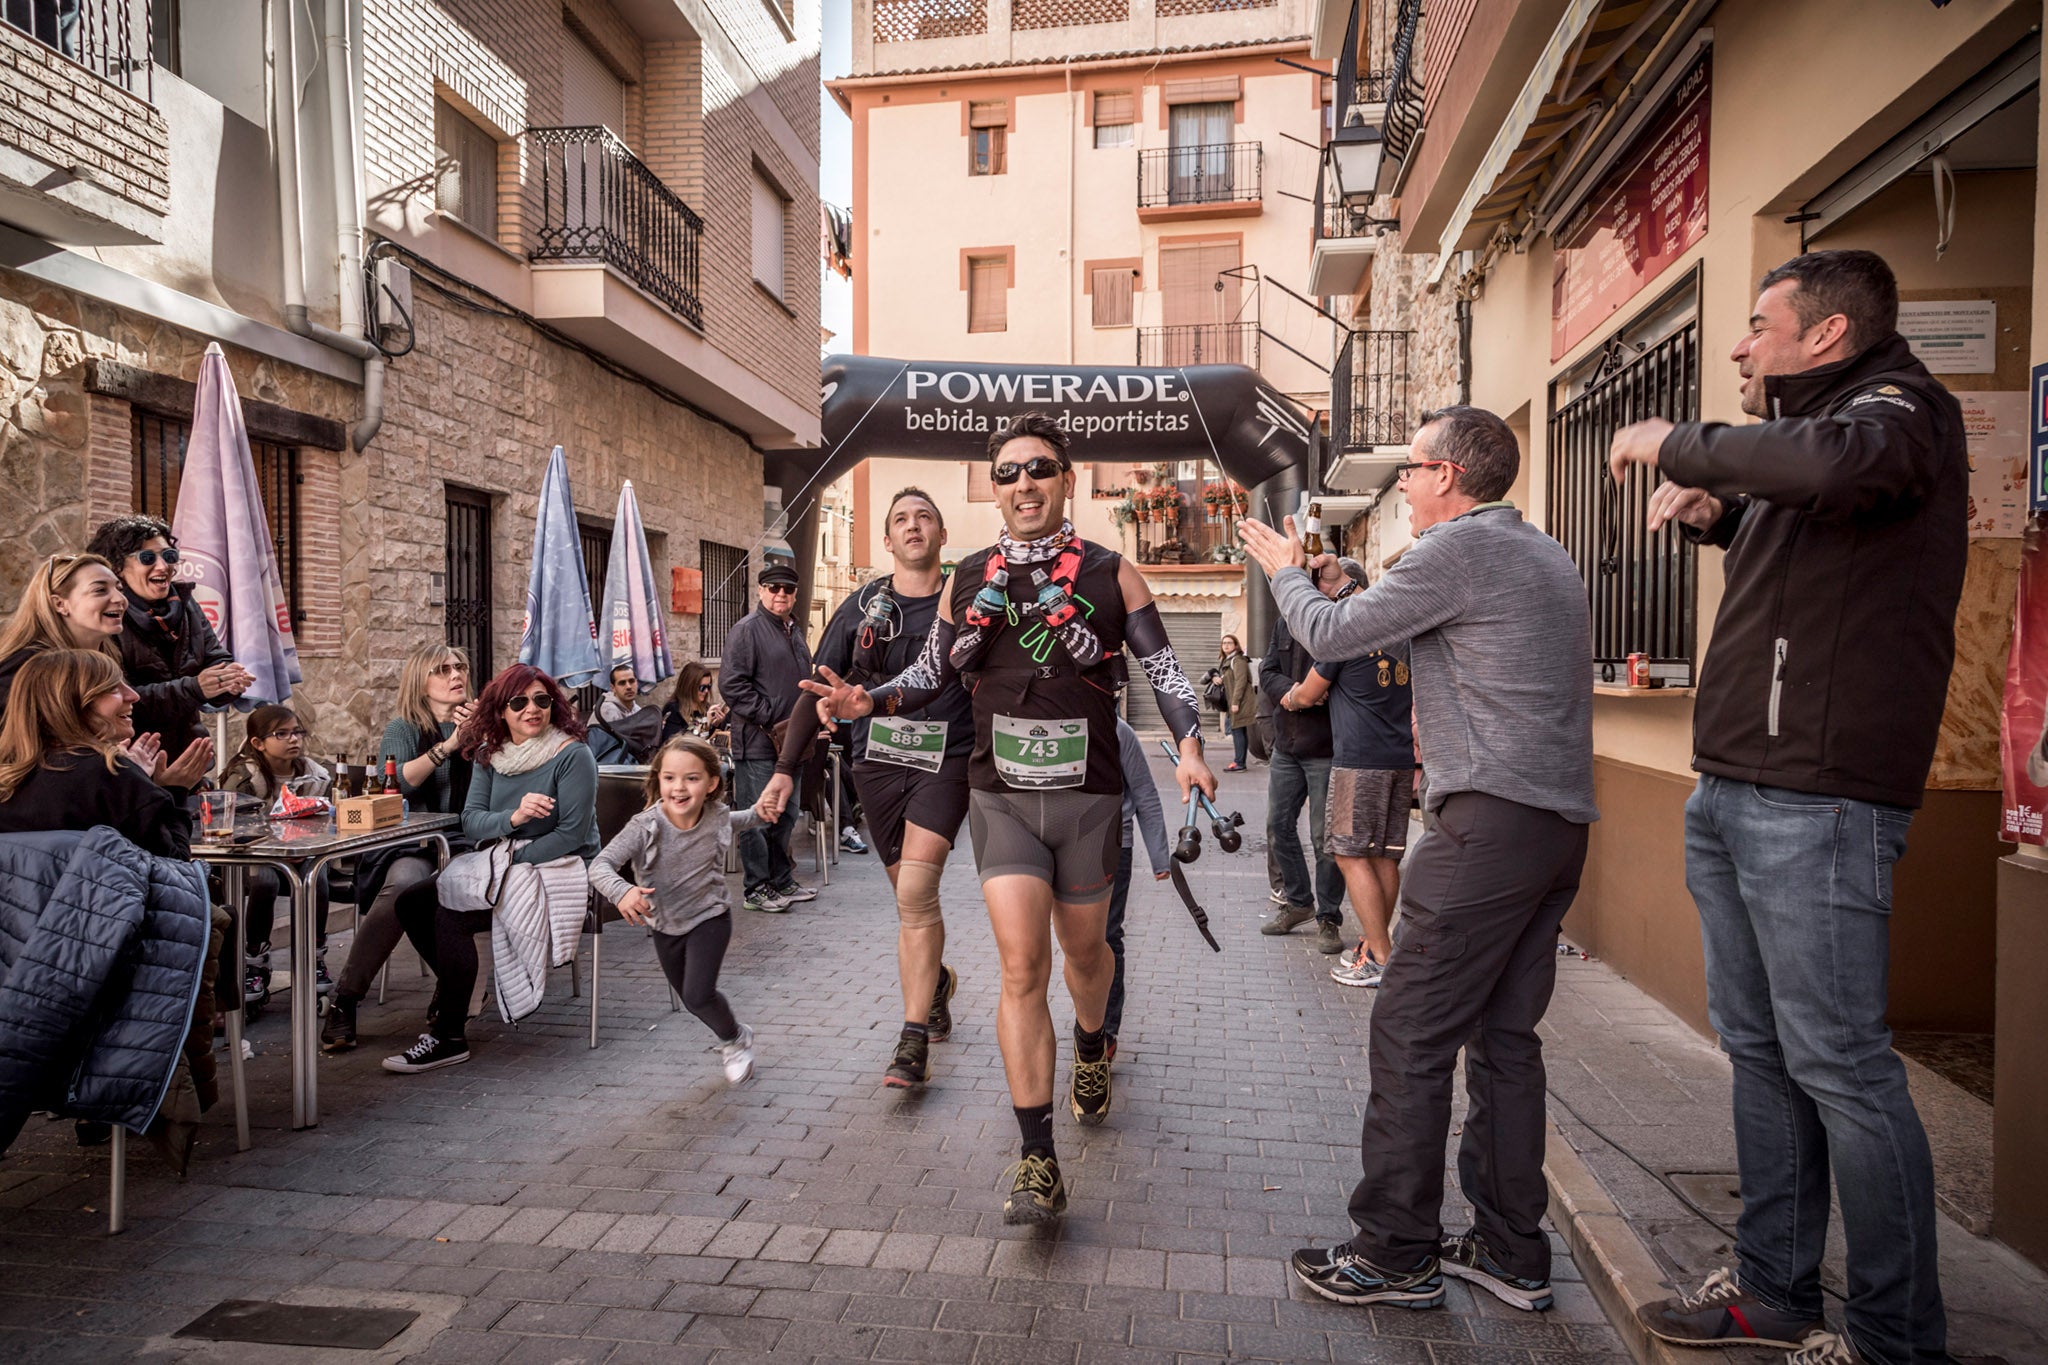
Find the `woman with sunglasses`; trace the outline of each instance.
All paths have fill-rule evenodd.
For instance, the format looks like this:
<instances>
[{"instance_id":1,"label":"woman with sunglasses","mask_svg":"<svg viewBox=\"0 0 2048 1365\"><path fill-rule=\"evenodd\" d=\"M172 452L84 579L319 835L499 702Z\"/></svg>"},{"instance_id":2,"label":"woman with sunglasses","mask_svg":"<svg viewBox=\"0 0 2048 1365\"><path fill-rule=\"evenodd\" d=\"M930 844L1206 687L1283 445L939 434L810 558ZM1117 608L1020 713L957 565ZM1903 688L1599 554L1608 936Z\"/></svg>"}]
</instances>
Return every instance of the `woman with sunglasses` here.
<instances>
[{"instance_id":1,"label":"woman with sunglasses","mask_svg":"<svg viewBox=\"0 0 2048 1365\"><path fill-rule=\"evenodd\" d=\"M397 714L384 731L379 750L379 768L386 759L396 763L401 793L416 813L460 814L472 781L472 766L457 742L458 730L476 712L478 703L471 693L471 665L465 651L442 642L414 648L400 668ZM425 847L388 850L364 857L355 876L356 904L366 906L322 1021L321 1044L324 1052L348 1051L357 1045L357 1008L404 933L397 911L397 898L407 889L435 875L436 863ZM468 844L458 835L449 836L450 852L462 852Z\"/></svg>"},{"instance_id":2,"label":"woman with sunglasses","mask_svg":"<svg viewBox=\"0 0 2048 1365\"><path fill-rule=\"evenodd\" d=\"M683 733L707 738L725 719L725 707L715 702L715 671L700 661L692 660L682 666L672 696L663 708L662 744Z\"/></svg>"},{"instance_id":3,"label":"woman with sunglasses","mask_svg":"<svg viewBox=\"0 0 2048 1365\"><path fill-rule=\"evenodd\" d=\"M543 864L571 854L587 862L601 850L596 821L597 763L586 741L585 729L559 682L539 669L524 663L508 666L483 689L474 712L456 733L456 748L474 765L462 815L463 836L474 842L513 840L515 863ZM490 912L452 910L438 903L437 878L416 883L397 896L396 912L408 938L439 979L426 1030L408 1050L383 1060L386 1070L410 1074L468 1061L466 1025L479 964L473 935L490 929Z\"/></svg>"},{"instance_id":4,"label":"woman with sunglasses","mask_svg":"<svg viewBox=\"0 0 2048 1365\"><path fill-rule=\"evenodd\" d=\"M157 518L134 514L109 520L96 530L87 551L104 559L118 574L128 603L123 629L118 640L124 672L141 699L134 708L137 732L158 734L166 752L183 755L192 743L204 742L205 767L212 763L211 745L198 718L202 706L224 704L245 692L255 679L226 651L194 600L191 584L174 582L179 556L168 524Z\"/></svg>"},{"instance_id":5,"label":"woman with sunglasses","mask_svg":"<svg viewBox=\"0 0 2048 1365\"><path fill-rule=\"evenodd\" d=\"M4 713L15 674L31 656L50 649L80 649L102 652L119 661L117 640L128 605L118 578L107 561L93 554L62 554L49 557L32 574L14 614L0 630L0 713Z\"/></svg>"}]
</instances>

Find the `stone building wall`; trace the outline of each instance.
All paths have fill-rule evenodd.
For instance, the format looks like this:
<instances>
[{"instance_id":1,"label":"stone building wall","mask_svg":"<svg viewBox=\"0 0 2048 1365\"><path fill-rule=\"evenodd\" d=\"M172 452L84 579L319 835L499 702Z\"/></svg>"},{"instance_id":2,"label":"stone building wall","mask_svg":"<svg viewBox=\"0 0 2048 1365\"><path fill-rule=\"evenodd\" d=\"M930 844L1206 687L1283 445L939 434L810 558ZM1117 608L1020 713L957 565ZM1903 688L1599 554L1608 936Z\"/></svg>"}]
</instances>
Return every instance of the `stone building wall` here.
<instances>
[{"instance_id":1,"label":"stone building wall","mask_svg":"<svg viewBox=\"0 0 2048 1365\"><path fill-rule=\"evenodd\" d=\"M423 288L416 297L419 345L390 366L384 427L364 455L300 447L300 648L305 681L295 693L320 753L367 751L390 716L402 656L418 643L442 636L443 611L431 603L431 576L445 570L445 490L450 483L492 495L493 652L500 667L516 655L540 477L553 444L566 447L579 513L594 524L610 524L622 480L634 480L661 587L671 566L698 567L700 540L750 548L761 533L760 457L737 432L657 396L519 321L453 305ZM81 547L99 521L134 508L134 451L130 403L87 391L89 360L106 360L189 381L196 378L207 340L0 269L0 538L16 552L0 559L0 610L11 611L40 556ZM344 422L355 420L360 400L355 388L232 348L229 364L242 397ZM669 645L678 663L699 654L699 617L671 615Z\"/></svg>"}]
</instances>

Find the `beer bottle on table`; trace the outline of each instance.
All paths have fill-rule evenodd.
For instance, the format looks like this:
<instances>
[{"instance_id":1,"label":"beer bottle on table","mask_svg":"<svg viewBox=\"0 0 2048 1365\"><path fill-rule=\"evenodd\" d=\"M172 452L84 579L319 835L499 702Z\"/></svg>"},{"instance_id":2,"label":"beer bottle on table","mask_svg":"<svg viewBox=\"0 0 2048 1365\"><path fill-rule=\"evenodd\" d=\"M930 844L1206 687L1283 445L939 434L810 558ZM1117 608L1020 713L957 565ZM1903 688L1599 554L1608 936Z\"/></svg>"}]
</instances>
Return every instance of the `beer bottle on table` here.
<instances>
[{"instance_id":1,"label":"beer bottle on table","mask_svg":"<svg viewBox=\"0 0 2048 1365\"><path fill-rule=\"evenodd\" d=\"M334 789L341 797L345 798L353 795L349 779L349 755L345 752L339 752L335 762L333 782Z\"/></svg>"},{"instance_id":2,"label":"beer bottle on table","mask_svg":"<svg viewBox=\"0 0 2048 1365\"><path fill-rule=\"evenodd\" d=\"M380 790L382 794L400 795L400 788L395 757L386 757L384 769Z\"/></svg>"}]
</instances>

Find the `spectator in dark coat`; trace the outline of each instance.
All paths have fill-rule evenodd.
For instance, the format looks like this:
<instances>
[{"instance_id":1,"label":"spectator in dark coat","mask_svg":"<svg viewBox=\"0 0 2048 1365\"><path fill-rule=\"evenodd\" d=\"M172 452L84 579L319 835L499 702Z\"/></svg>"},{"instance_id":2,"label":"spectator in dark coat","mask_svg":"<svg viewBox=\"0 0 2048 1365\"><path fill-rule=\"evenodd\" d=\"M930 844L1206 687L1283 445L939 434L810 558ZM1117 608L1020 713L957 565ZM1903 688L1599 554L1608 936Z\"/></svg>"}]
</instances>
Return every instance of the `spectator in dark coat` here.
<instances>
[{"instance_id":1,"label":"spectator in dark coat","mask_svg":"<svg viewBox=\"0 0 2048 1365\"><path fill-rule=\"evenodd\" d=\"M129 605L119 644L126 678L140 696L134 713L137 732L158 734L168 752L182 755L187 746L206 737L199 717L201 706L225 704L245 692L255 679L225 649L194 600L190 585L174 582L179 555L168 524L156 518L131 514L100 525L88 549L106 560L120 577ZM211 741L207 741L206 765L212 762Z\"/></svg>"},{"instance_id":2,"label":"spectator in dark coat","mask_svg":"<svg viewBox=\"0 0 2048 1365\"><path fill-rule=\"evenodd\" d=\"M812 660L803 630L794 617L798 576L787 563L771 561L759 572L759 607L735 624L725 644L717 687L731 714L736 809L755 803L773 776L783 723L788 719L800 692L799 683L810 676ZM771 827L741 832L737 837L745 870L746 906L754 910L783 911L792 903L814 899L816 891L797 882L789 846L795 818L795 803L788 805Z\"/></svg>"}]
</instances>

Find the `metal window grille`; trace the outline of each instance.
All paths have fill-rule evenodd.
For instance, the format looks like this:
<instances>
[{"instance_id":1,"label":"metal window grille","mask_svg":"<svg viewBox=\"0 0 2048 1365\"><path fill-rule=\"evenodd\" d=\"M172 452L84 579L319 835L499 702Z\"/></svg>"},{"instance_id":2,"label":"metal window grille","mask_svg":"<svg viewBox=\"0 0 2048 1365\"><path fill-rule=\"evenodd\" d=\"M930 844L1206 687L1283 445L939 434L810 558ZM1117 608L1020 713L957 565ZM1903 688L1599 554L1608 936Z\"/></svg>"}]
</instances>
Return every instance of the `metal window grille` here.
<instances>
[{"instance_id":1,"label":"metal window grille","mask_svg":"<svg viewBox=\"0 0 2048 1365\"><path fill-rule=\"evenodd\" d=\"M134 95L153 102L153 40L156 28L149 0L5 0L0 5L0 19L96 75Z\"/></svg>"},{"instance_id":2,"label":"metal window grille","mask_svg":"<svg viewBox=\"0 0 2048 1365\"><path fill-rule=\"evenodd\" d=\"M612 535L607 528L579 523L579 541L585 569L587 590L594 614L602 610L604 585L609 563ZM581 716L590 714L610 686L609 670L605 669L595 681L569 693ZM598 626L601 657L610 659L610 621L600 619Z\"/></svg>"},{"instance_id":3,"label":"metal window grille","mask_svg":"<svg viewBox=\"0 0 2048 1365\"><path fill-rule=\"evenodd\" d=\"M1209 323L1137 328L1137 365L1173 367L1204 364L1239 364L1258 367L1260 346L1258 324L1254 322L1219 322Z\"/></svg>"},{"instance_id":4,"label":"metal window grille","mask_svg":"<svg viewBox=\"0 0 2048 1365\"><path fill-rule=\"evenodd\" d=\"M1559 405L1562 383L1553 383L1549 429L1548 528L1571 554L1587 587L1591 609L1595 682L1624 682L1627 655L1648 654L1654 676L1668 685L1690 686L1696 675L1697 580L1696 551L1673 524L1652 536L1645 531L1647 504L1662 475L1636 470L1619 490L1608 475L1607 458L1613 436L1621 426L1655 416L1681 423L1699 418L1699 322L1695 314L1663 339L1637 353L1617 339L1602 356L1596 377L1582 392Z\"/></svg>"},{"instance_id":5,"label":"metal window grille","mask_svg":"<svg viewBox=\"0 0 2048 1365\"><path fill-rule=\"evenodd\" d=\"M133 510L170 522L174 521L183 465L192 429L186 420L137 408L131 413ZM300 607L299 576L300 533L298 496L298 453L296 448L265 442L250 442L257 485L275 549L286 600L295 624L305 619Z\"/></svg>"},{"instance_id":6,"label":"metal window grille","mask_svg":"<svg viewBox=\"0 0 2048 1365\"><path fill-rule=\"evenodd\" d=\"M873 40L880 43L973 35L987 33L987 0L877 0L873 9Z\"/></svg>"},{"instance_id":7,"label":"metal window grille","mask_svg":"<svg viewBox=\"0 0 2048 1365\"><path fill-rule=\"evenodd\" d=\"M451 486L445 489L446 529L444 623L447 642L464 650L470 659L475 686L480 688L494 673L492 653L493 622L491 566L492 561L491 506L489 495Z\"/></svg>"},{"instance_id":8,"label":"metal window grille","mask_svg":"<svg viewBox=\"0 0 2048 1365\"><path fill-rule=\"evenodd\" d=\"M703 611L700 621L700 657L721 657L730 632L749 609L749 557L746 549L704 540L700 542L700 564L703 580Z\"/></svg>"}]
</instances>

